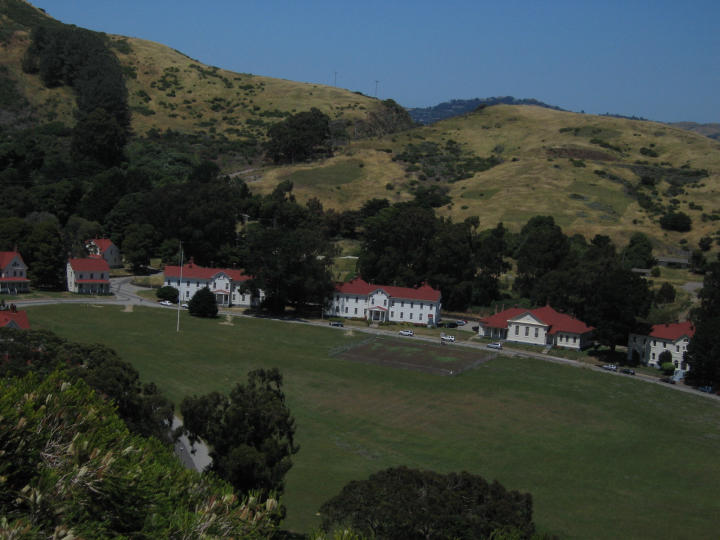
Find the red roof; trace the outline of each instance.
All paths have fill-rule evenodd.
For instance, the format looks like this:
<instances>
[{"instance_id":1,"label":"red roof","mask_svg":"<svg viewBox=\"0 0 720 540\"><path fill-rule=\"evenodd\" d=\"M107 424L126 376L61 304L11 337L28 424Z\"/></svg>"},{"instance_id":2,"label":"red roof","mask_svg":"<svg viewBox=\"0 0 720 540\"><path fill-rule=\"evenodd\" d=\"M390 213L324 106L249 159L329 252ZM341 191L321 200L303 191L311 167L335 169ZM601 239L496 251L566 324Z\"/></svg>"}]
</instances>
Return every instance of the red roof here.
<instances>
[{"instance_id":1,"label":"red roof","mask_svg":"<svg viewBox=\"0 0 720 540\"><path fill-rule=\"evenodd\" d=\"M650 337L675 341L683 337L687 337L690 338L694 336L695 330L694 325L689 321L680 323L664 324L654 325L651 330Z\"/></svg>"},{"instance_id":2,"label":"red roof","mask_svg":"<svg viewBox=\"0 0 720 540\"><path fill-rule=\"evenodd\" d=\"M251 276L245 275L242 270L222 268L208 268L197 265L191 262L182 266L182 277L190 279L212 279L221 273L226 274L232 281L237 282L251 280ZM166 266L164 270L165 277L180 278L180 266Z\"/></svg>"},{"instance_id":3,"label":"red roof","mask_svg":"<svg viewBox=\"0 0 720 540\"><path fill-rule=\"evenodd\" d=\"M336 284L336 291L341 293L362 295L366 296L371 293L377 290L383 290L389 297L396 298L439 302L441 297L440 291L434 289L426 283L417 288L401 287L371 284L366 282L358 276L349 282Z\"/></svg>"},{"instance_id":4,"label":"red roof","mask_svg":"<svg viewBox=\"0 0 720 540\"><path fill-rule=\"evenodd\" d=\"M113 243L110 239L104 238L95 238L88 241L95 244L99 250L100 254L104 253L107 249L113 245Z\"/></svg>"},{"instance_id":5,"label":"red roof","mask_svg":"<svg viewBox=\"0 0 720 540\"><path fill-rule=\"evenodd\" d=\"M69 260L69 263L75 272L84 271L104 271L109 272L110 270L108 263L104 259L98 258L75 258Z\"/></svg>"},{"instance_id":6,"label":"red roof","mask_svg":"<svg viewBox=\"0 0 720 540\"><path fill-rule=\"evenodd\" d=\"M548 327L548 333L552 335L562 332L578 334L583 334L594 329L583 322L569 315L558 312L548 305L543 307L530 310L523 308L510 308L491 316L481 319L481 321L486 327L501 328L508 328L508 321L519 317L527 313L530 314Z\"/></svg>"},{"instance_id":7,"label":"red roof","mask_svg":"<svg viewBox=\"0 0 720 540\"><path fill-rule=\"evenodd\" d=\"M10 264L15 257L18 257L20 261L24 264L24 262L19 252L15 251L2 251L0 254L0 269L4 269L8 264Z\"/></svg>"},{"instance_id":8,"label":"red roof","mask_svg":"<svg viewBox=\"0 0 720 540\"><path fill-rule=\"evenodd\" d=\"M30 326L26 311L12 312L8 310L0 311L0 327L5 327L16 326L21 329L29 330Z\"/></svg>"}]
</instances>

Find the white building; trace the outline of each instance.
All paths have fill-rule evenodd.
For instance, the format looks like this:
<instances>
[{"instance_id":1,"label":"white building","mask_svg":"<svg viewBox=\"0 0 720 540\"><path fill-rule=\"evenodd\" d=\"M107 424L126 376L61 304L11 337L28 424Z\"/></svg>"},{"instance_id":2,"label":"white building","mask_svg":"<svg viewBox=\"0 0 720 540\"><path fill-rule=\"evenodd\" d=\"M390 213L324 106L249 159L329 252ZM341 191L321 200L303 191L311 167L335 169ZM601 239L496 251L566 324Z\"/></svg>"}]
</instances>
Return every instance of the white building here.
<instances>
[{"instance_id":1,"label":"white building","mask_svg":"<svg viewBox=\"0 0 720 540\"><path fill-rule=\"evenodd\" d=\"M628 344L628 361L638 361L653 367L660 368L660 355L664 352L670 352L672 362L676 368L686 372L690 368L683 358L691 339L694 335L695 329L690 321L680 323L654 325L648 334L630 334Z\"/></svg>"},{"instance_id":2,"label":"white building","mask_svg":"<svg viewBox=\"0 0 720 540\"><path fill-rule=\"evenodd\" d=\"M441 303L441 293L426 284L416 288L390 286L369 284L360 278L355 278L349 282L336 285L335 291L329 307L325 311L326 315L347 318L358 318L381 322L406 322L425 325L437 323L440 319Z\"/></svg>"},{"instance_id":3,"label":"white building","mask_svg":"<svg viewBox=\"0 0 720 540\"><path fill-rule=\"evenodd\" d=\"M179 298L182 303L190 300L198 290L207 287L214 293L218 306L242 306L246 307L257 306L264 298L263 290L256 296L252 295L250 291L241 291L244 281L250 280L250 276L245 275L241 270L203 267L195 264L192 260L182 267L182 279L180 266L166 266L164 270L164 285L175 287L179 292Z\"/></svg>"},{"instance_id":4,"label":"white building","mask_svg":"<svg viewBox=\"0 0 720 540\"><path fill-rule=\"evenodd\" d=\"M580 350L590 345L594 328L569 315L558 312L549 306L530 310L523 308L510 308L498 313L480 320L479 329L479 336L514 342L544 346L548 345Z\"/></svg>"},{"instance_id":5,"label":"white building","mask_svg":"<svg viewBox=\"0 0 720 540\"><path fill-rule=\"evenodd\" d=\"M110 269L108 264L103 258L75 258L68 261L66 268L68 291L81 294L110 294L110 289L109 275Z\"/></svg>"},{"instance_id":6,"label":"white building","mask_svg":"<svg viewBox=\"0 0 720 540\"><path fill-rule=\"evenodd\" d=\"M122 256L119 249L110 239L102 238L87 240L85 247L91 257L100 257L107 261L108 265L112 268L117 268L123 266Z\"/></svg>"},{"instance_id":7,"label":"white building","mask_svg":"<svg viewBox=\"0 0 720 540\"><path fill-rule=\"evenodd\" d=\"M7 251L5 252L0 252L0 292L4 294L15 294L25 292L29 292L29 280L27 277L27 267L18 251Z\"/></svg>"}]
</instances>

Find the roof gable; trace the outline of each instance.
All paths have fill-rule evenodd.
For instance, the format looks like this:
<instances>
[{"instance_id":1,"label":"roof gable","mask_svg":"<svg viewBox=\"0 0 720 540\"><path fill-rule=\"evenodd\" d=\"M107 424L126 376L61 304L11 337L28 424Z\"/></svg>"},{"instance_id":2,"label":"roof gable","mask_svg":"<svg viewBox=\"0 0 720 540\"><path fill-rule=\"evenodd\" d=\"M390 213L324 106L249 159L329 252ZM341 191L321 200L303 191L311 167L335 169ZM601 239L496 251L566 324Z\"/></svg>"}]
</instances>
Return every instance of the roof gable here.
<instances>
[{"instance_id":1,"label":"roof gable","mask_svg":"<svg viewBox=\"0 0 720 540\"><path fill-rule=\"evenodd\" d=\"M111 247L115 245L113 243L110 239L104 238L98 238L89 240L89 242L94 244L98 249L101 254Z\"/></svg>"},{"instance_id":2,"label":"roof gable","mask_svg":"<svg viewBox=\"0 0 720 540\"><path fill-rule=\"evenodd\" d=\"M207 280L216 279L223 274L228 277L234 282L242 282L251 279L251 276L246 275L242 270L222 268L213 268L203 267L190 262L182 266L182 275L183 279L200 279ZM180 266L176 265L175 266L167 265L164 270L164 274L166 278L170 277L179 279L181 272Z\"/></svg>"},{"instance_id":3,"label":"roof gable","mask_svg":"<svg viewBox=\"0 0 720 540\"><path fill-rule=\"evenodd\" d=\"M662 324L654 325L651 330L649 336L655 338L675 341L683 337L692 338L695 332L695 328L691 321L681 322L683 323Z\"/></svg>"},{"instance_id":4,"label":"roof gable","mask_svg":"<svg viewBox=\"0 0 720 540\"><path fill-rule=\"evenodd\" d=\"M569 315L558 312L548 305L543 307L530 310L523 308L510 308L493 315L481 319L480 322L487 327L498 328L508 328L508 322L516 322L539 323L549 327L548 333L552 335L561 332L580 334L586 333L594 329L583 322Z\"/></svg>"},{"instance_id":5,"label":"roof gable","mask_svg":"<svg viewBox=\"0 0 720 540\"><path fill-rule=\"evenodd\" d=\"M4 269L13 262L16 257L24 266L25 264L19 252L15 251L2 251L0 254L0 269Z\"/></svg>"},{"instance_id":6,"label":"roof gable","mask_svg":"<svg viewBox=\"0 0 720 540\"><path fill-rule=\"evenodd\" d=\"M5 310L0 312L0 327L17 328L26 330L30 330L30 324L27 316L27 312L23 311L12 312L12 311Z\"/></svg>"},{"instance_id":7,"label":"roof gable","mask_svg":"<svg viewBox=\"0 0 720 540\"><path fill-rule=\"evenodd\" d=\"M532 311L526 311L516 316L509 319L508 322L531 324L537 324L545 326L548 326L548 324L534 315Z\"/></svg>"},{"instance_id":8,"label":"roof gable","mask_svg":"<svg viewBox=\"0 0 720 540\"><path fill-rule=\"evenodd\" d=\"M347 294L352 294L366 296L377 291L381 291L390 297L397 299L416 300L434 302L439 302L441 297L440 291L431 287L425 282L418 288L390 286L371 284L365 281L361 277L357 277L352 280L344 283L340 283L336 285L336 292Z\"/></svg>"},{"instance_id":9,"label":"roof gable","mask_svg":"<svg viewBox=\"0 0 720 540\"><path fill-rule=\"evenodd\" d=\"M107 261L101 258L72 258L68 262L75 273L81 271L102 272L109 272L110 269Z\"/></svg>"}]
</instances>

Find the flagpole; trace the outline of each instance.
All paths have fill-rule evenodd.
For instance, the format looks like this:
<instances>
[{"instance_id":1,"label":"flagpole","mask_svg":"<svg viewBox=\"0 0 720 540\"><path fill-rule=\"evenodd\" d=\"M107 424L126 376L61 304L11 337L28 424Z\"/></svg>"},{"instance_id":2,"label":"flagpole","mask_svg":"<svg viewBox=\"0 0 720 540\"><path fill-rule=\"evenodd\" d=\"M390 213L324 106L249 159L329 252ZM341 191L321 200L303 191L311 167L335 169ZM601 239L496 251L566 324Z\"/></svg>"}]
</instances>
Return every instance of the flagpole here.
<instances>
[{"instance_id":1,"label":"flagpole","mask_svg":"<svg viewBox=\"0 0 720 540\"><path fill-rule=\"evenodd\" d=\"M182 282L183 260L183 255L182 244L180 241L180 274L178 291L177 308L177 325L176 332L180 332L180 317L181 303L182 299L181 298Z\"/></svg>"}]
</instances>

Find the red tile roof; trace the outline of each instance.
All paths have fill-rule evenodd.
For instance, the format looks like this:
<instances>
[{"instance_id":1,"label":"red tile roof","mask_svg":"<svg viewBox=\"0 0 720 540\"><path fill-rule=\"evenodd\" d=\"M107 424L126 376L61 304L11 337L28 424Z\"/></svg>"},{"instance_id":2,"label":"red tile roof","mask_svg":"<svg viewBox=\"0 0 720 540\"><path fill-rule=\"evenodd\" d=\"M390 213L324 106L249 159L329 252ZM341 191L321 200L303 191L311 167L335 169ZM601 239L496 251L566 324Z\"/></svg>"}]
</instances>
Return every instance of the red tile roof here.
<instances>
[{"instance_id":1,"label":"red tile roof","mask_svg":"<svg viewBox=\"0 0 720 540\"><path fill-rule=\"evenodd\" d=\"M336 284L336 292L347 294L354 294L366 296L371 293L377 290L383 290L389 297L396 298L439 302L441 297L440 291L432 288L426 283L417 288L389 286L371 284L358 277L349 282Z\"/></svg>"},{"instance_id":2,"label":"red tile roof","mask_svg":"<svg viewBox=\"0 0 720 540\"><path fill-rule=\"evenodd\" d=\"M527 313L530 314L548 327L548 333L552 335L562 332L578 334L583 334L594 329L583 322L569 315L558 312L548 305L543 307L530 310L523 308L510 308L498 313L480 320L485 326L495 328L508 328L508 321L519 317Z\"/></svg>"},{"instance_id":3,"label":"red tile roof","mask_svg":"<svg viewBox=\"0 0 720 540\"><path fill-rule=\"evenodd\" d=\"M4 269L8 264L10 264L15 257L18 257L20 261L24 263L21 256L19 252L15 251L0 251L0 269Z\"/></svg>"},{"instance_id":4,"label":"red tile roof","mask_svg":"<svg viewBox=\"0 0 720 540\"><path fill-rule=\"evenodd\" d=\"M694 325L689 321L680 323L664 324L653 325L649 336L660 339L675 341L683 337L693 338L695 331Z\"/></svg>"},{"instance_id":5,"label":"red tile roof","mask_svg":"<svg viewBox=\"0 0 720 540\"><path fill-rule=\"evenodd\" d=\"M16 326L21 329L28 330L30 329L30 324L26 312L22 311L12 312L8 310L0 311L0 327L7 327Z\"/></svg>"},{"instance_id":6,"label":"red tile roof","mask_svg":"<svg viewBox=\"0 0 720 540\"><path fill-rule=\"evenodd\" d=\"M109 272L110 270L108 263L104 259L98 258L74 258L69 260L69 263L75 272L84 271L104 271Z\"/></svg>"},{"instance_id":7,"label":"red tile roof","mask_svg":"<svg viewBox=\"0 0 720 540\"><path fill-rule=\"evenodd\" d=\"M113 245L113 243L110 239L104 238L95 238L88 241L95 244L98 248L100 254L104 253L107 249Z\"/></svg>"},{"instance_id":8,"label":"red tile roof","mask_svg":"<svg viewBox=\"0 0 720 540\"><path fill-rule=\"evenodd\" d=\"M230 277L232 281L237 282L248 281L252 277L244 274L242 270L235 269L202 267L191 262L182 266L182 275L183 279L212 279L219 274L223 273ZM165 277L180 278L180 266L175 266L166 266L164 270Z\"/></svg>"}]
</instances>

